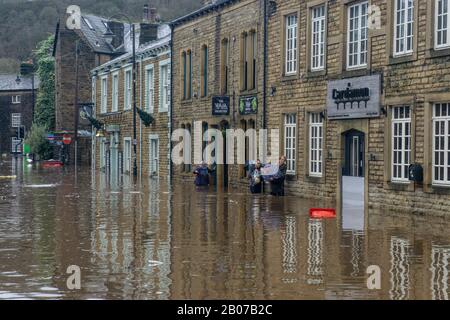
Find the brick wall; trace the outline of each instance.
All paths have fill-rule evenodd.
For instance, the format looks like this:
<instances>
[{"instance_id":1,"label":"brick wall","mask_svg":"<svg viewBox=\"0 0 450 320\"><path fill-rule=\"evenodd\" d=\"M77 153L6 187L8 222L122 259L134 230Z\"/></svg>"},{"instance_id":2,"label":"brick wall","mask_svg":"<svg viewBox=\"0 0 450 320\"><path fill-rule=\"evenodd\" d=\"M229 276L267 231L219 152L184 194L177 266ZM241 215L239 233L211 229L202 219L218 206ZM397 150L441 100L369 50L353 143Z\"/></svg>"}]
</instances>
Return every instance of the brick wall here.
<instances>
[{"instance_id":1,"label":"brick wall","mask_svg":"<svg viewBox=\"0 0 450 320\"><path fill-rule=\"evenodd\" d=\"M138 174L142 171L142 177L147 179L150 175L150 161L149 157L150 151L150 135L157 135L159 142L159 178L163 180L167 180L169 173L169 111L164 111L160 112L159 89L160 85L160 62L170 60L170 54L166 50L154 58L137 60L136 87L136 102L137 108L141 108L145 110L145 90L146 86L145 71L145 67L149 65L153 65L154 87L154 111L149 113L154 117L154 122L148 127L141 123L139 115L136 113L137 129L137 158ZM132 109L128 110L124 110L124 89L125 69L131 66L126 58L126 61L121 61L118 68L112 69L107 72L100 71L95 80L95 88L96 118L105 124L106 128L112 125L118 126L119 130L119 152L124 152L124 139L129 138L133 139L133 114ZM118 108L118 112L112 112L112 73L118 72L119 79ZM108 97L107 100L107 113L101 113L101 78L107 74ZM95 157L96 169L100 170L100 148L99 139L97 140L95 151ZM111 133L107 133L106 138L110 138Z\"/></svg>"},{"instance_id":2,"label":"brick wall","mask_svg":"<svg viewBox=\"0 0 450 320\"><path fill-rule=\"evenodd\" d=\"M12 91L10 92L0 92L0 155L5 153L7 154L11 153L11 137L17 137L17 128L11 128L11 113L21 113L21 124L25 126L25 131L27 132L31 129L32 119L32 96L31 91ZM17 104L12 103L12 95L20 95L21 102Z\"/></svg>"},{"instance_id":3,"label":"brick wall","mask_svg":"<svg viewBox=\"0 0 450 320\"><path fill-rule=\"evenodd\" d=\"M365 154L367 170L368 192L368 200L370 207L385 207L393 210L405 209L409 211L439 213L447 211L450 205L450 194L448 189L431 186L431 120L430 113L433 102L450 101L449 86L450 51L435 52L431 47L432 23L430 18L431 1L415 1L417 18L415 22L414 36L417 41L412 57L398 59L392 58L392 3L385 0L374 0L369 2L381 9L381 29L369 30L369 39L368 68L352 72L347 71L345 67L346 22L345 17L346 8L345 1L304 1L300 2L283 0L277 2L277 11L269 20L269 86L276 87L276 95L268 98L269 128L282 128L281 123L282 113L293 112L298 115L297 158L296 174L287 184L289 193L333 200L338 200L339 189L339 179L343 156L342 133L346 130L354 128L365 132L368 145ZM390 163L390 119L387 114L373 119L325 121L324 176L320 179L312 179L308 174L308 140L306 115L311 111L324 112L326 107L327 84L329 80L354 77L376 73L382 74L382 105L389 115L391 106L410 105L413 111L413 161L424 166L425 174L424 184L413 184L399 185L391 182ZM308 47L309 37L307 33L309 6L326 3L327 7L326 64L325 71L314 74L308 70ZM284 50L283 40L280 36L283 29L283 15L299 11L299 74L288 79L281 74Z\"/></svg>"},{"instance_id":4,"label":"brick wall","mask_svg":"<svg viewBox=\"0 0 450 320\"><path fill-rule=\"evenodd\" d=\"M194 121L202 121L208 123L209 128L216 128L221 129L227 126L234 129L241 128L241 121L254 121L256 129L262 128L263 103L262 99L263 77L263 1L254 0L240 1L220 9L205 14L192 20L187 21L175 27L173 35L173 54L174 60L172 69L173 77L173 125L174 129L180 128L187 125L191 126L193 139L194 141ZM240 85L240 39L243 32L247 32L256 31L257 41L256 86L255 90L242 91ZM225 38L229 40L228 83L227 94L230 98L230 116L212 116L212 96L221 94L220 87L221 42ZM193 98L186 101L182 99L183 89L182 91L181 57L182 51L192 50L192 82ZM218 185L225 185L224 171L228 169L228 185L233 187L246 186L248 181L242 178L242 166L236 165L229 165L227 169L219 164L217 170ZM201 79L201 49L203 45L207 45L209 66L208 73L208 92L206 97L201 97L200 83ZM239 97L255 95L258 100L258 114L241 116L238 111L239 103ZM183 165L174 166L174 180L180 180L193 181L192 173L186 171ZM194 152L194 144L202 142L193 141L191 151Z\"/></svg>"}]
</instances>

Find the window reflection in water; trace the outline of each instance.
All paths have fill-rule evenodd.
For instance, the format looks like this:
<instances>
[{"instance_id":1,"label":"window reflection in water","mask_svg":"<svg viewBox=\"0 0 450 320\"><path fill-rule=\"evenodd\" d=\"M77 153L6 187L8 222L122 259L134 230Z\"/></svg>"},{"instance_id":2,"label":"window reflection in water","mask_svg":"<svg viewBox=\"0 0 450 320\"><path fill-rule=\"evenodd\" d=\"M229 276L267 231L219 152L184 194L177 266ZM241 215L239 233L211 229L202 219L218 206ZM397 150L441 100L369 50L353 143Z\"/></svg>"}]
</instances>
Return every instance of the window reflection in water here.
<instances>
[{"instance_id":1,"label":"window reflection in water","mask_svg":"<svg viewBox=\"0 0 450 320\"><path fill-rule=\"evenodd\" d=\"M410 244L409 240L403 239L394 236L391 237L390 250L391 262L390 275L390 279L391 287L389 292L391 300L403 300L409 298L410 278L410 252Z\"/></svg>"},{"instance_id":2,"label":"window reflection in water","mask_svg":"<svg viewBox=\"0 0 450 320\"><path fill-rule=\"evenodd\" d=\"M295 274L297 271L297 235L296 216L286 216L285 221L285 226L284 230L281 230L282 242L282 252L283 256L282 258L283 274ZM284 282L296 282L296 279L289 279L285 278L287 279L283 279Z\"/></svg>"},{"instance_id":3,"label":"window reflection in water","mask_svg":"<svg viewBox=\"0 0 450 320\"><path fill-rule=\"evenodd\" d=\"M308 284L319 284L323 283L323 278L322 280L323 272L323 225L321 220L317 220L311 219L308 225L308 247L307 272L308 276L311 276L307 279Z\"/></svg>"},{"instance_id":4,"label":"window reflection in water","mask_svg":"<svg viewBox=\"0 0 450 320\"><path fill-rule=\"evenodd\" d=\"M443 246L432 245L431 258L431 291L433 300L449 300L449 270L450 250L450 246L441 247Z\"/></svg>"},{"instance_id":5,"label":"window reflection in water","mask_svg":"<svg viewBox=\"0 0 450 320\"><path fill-rule=\"evenodd\" d=\"M357 277L360 273L361 256L363 243L363 238L364 234L358 231L356 231L352 230L351 237L352 241L351 258L352 271L351 276L353 277Z\"/></svg>"}]
</instances>

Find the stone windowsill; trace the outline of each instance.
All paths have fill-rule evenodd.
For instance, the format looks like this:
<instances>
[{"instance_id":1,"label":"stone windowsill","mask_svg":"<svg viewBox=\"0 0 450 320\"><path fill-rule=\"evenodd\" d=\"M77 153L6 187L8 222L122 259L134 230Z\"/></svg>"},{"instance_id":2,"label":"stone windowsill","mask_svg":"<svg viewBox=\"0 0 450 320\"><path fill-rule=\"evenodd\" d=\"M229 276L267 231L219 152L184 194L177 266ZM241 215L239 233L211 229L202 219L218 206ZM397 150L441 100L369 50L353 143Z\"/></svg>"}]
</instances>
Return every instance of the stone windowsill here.
<instances>
[{"instance_id":1,"label":"stone windowsill","mask_svg":"<svg viewBox=\"0 0 450 320\"><path fill-rule=\"evenodd\" d=\"M389 59L389 65L393 65L405 63L412 62L417 60L417 57L413 54L407 54L409 55L394 56L390 56Z\"/></svg>"}]
</instances>

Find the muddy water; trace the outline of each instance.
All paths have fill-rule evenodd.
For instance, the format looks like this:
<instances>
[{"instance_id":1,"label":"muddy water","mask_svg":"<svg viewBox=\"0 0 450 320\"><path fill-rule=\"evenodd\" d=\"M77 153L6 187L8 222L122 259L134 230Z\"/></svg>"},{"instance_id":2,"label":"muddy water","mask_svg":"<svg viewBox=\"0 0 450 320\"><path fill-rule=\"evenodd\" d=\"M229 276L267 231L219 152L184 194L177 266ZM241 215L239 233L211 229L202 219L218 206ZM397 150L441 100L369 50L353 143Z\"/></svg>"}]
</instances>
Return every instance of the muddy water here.
<instances>
[{"instance_id":1,"label":"muddy water","mask_svg":"<svg viewBox=\"0 0 450 320\"><path fill-rule=\"evenodd\" d=\"M3 160L0 165L0 176L17 175L12 178L0 178L0 299L299 299L449 299L450 219L430 218L373 211L369 212L363 229L343 229L342 217L330 220L311 220L308 215L309 207L324 205L291 197L280 198L253 196L241 193L218 193L207 190L197 190L189 184L176 184L170 192L168 186L148 179L136 187L126 177L118 182L108 181L104 175L91 176L90 169L80 168L77 173L70 169L42 169L13 160ZM67 290L67 268L70 264L81 267L81 290ZM368 290L366 270L369 265L378 265L381 271L381 290Z\"/></svg>"}]
</instances>

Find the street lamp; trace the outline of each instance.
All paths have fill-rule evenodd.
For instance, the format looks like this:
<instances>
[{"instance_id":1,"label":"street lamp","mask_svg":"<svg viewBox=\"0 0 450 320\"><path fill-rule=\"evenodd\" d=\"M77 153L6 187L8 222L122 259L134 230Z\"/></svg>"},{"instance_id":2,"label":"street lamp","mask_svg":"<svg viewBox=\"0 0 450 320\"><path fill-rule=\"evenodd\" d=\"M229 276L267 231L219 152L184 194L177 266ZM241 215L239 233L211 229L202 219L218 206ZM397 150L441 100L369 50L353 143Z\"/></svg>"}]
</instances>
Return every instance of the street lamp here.
<instances>
[{"instance_id":1,"label":"street lamp","mask_svg":"<svg viewBox=\"0 0 450 320\"><path fill-rule=\"evenodd\" d=\"M126 15L122 13L118 13L110 17L108 21L112 20L113 18L124 17L128 22L132 29L132 66L133 88L133 176L136 177L137 175L137 141L136 118L136 113L137 111L136 100L136 44L135 25L132 23L130 18ZM114 35L108 27L107 32L102 36L108 41L112 41Z\"/></svg>"}]
</instances>

